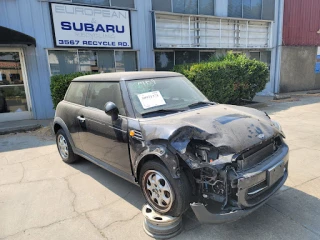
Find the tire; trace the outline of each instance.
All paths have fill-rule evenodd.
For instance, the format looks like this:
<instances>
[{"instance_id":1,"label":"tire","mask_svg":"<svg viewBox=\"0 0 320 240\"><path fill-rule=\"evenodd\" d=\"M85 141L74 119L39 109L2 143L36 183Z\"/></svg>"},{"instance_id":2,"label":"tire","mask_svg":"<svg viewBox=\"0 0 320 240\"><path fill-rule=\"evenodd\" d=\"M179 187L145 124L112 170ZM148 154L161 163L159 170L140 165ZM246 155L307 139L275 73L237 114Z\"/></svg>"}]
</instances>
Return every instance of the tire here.
<instances>
[{"instance_id":1,"label":"tire","mask_svg":"<svg viewBox=\"0 0 320 240\"><path fill-rule=\"evenodd\" d=\"M56 134L56 142L59 153L62 159L65 163L71 164L79 160L80 157L73 152L72 148L68 139L63 129L59 129L57 133Z\"/></svg>"},{"instance_id":2,"label":"tire","mask_svg":"<svg viewBox=\"0 0 320 240\"><path fill-rule=\"evenodd\" d=\"M152 160L145 163L142 167L139 175L139 179L140 187L145 198L150 206L158 213L172 216L177 217L183 214L189 207L191 196L191 187L185 173L181 171L179 179L174 179L171 175L166 167L160 161Z\"/></svg>"}]
</instances>

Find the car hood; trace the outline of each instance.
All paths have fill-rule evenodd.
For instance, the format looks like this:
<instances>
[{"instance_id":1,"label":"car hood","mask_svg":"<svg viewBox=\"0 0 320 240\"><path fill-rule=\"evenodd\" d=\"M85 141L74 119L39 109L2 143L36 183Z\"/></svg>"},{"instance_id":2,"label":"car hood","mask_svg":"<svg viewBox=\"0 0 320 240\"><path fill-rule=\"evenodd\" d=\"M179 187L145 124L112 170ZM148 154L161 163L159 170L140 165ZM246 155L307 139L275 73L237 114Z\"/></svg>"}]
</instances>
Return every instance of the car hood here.
<instances>
[{"instance_id":1,"label":"car hood","mask_svg":"<svg viewBox=\"0 0 320 240\"><path fill-rule=\"evenodd\" d=\"M155 118L145 119L140 120L141 131L145 140L150 141L157 139L162 139L169 140L172 146L177 150L184 153L189 142L193 139L205 140L226 153L238 153L255 145L280 133L274 126L272 122L266 114L260 111L250 108L229 105L219 104L184 112L178 113Z\"/></svg>"}]
</instances>

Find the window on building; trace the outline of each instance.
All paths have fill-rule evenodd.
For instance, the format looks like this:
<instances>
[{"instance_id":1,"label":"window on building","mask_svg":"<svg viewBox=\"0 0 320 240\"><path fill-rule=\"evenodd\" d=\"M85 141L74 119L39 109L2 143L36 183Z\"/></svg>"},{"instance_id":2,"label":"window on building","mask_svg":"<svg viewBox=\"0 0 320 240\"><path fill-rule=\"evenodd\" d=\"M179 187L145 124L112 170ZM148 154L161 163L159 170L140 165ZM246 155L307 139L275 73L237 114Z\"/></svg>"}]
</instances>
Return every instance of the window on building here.
<instances>
[{"instance_id":1,"label":"window on building","mask_svg":"<svg viewBox=\"0 0 320 240\"><path fill-rule=\"evenodd\" d=\"M118 7L129 8L133 8L135 7L134 2L134 0L111 0L111 6Z\"/></svg>"},{"instance_id":2,"label":"window on building","mask_svg":"<svg viewBox=\"0 0 320 240\"><path fill-rule=\"evenodd\" d=\"M250 59L254 59L260 61L260 52L250 52Z\"/></svg>"},{"instance_id":3,"label":"window on building","mask_svg":"<svg viewBox=\"0 0 320 240\"><path fill-rule=\"evenodd\" d=\"M95 51L85 50L83 51L79 51L79 59L80 71L83 72L98 72L97 59L96 53Z\"/></svg>"},{"instance_id":4,"label":"window on building","mask_svg":"<svg viewBox=\"0 0 320 240\"><path fill-rule=\"evenodd\" d=\"M267 20L274 20L275 4L275 0L263 0L263 5L262 10L263 8L262 15L262 19Z\"/></svg>"},{"instance_id":5,"label":"window on building","mask_svg":"<svg viewBox=\"0 0 320 240\"><path fill-rule=\"evenodd\" d=\"M87 96L86 105L87 106L99 109L104 111L104 106L108 101L115 103L119 110L119 114L125 116L125 110L120 89L120 86L118 82L101 82L97 83L91 83L89 89Z\"/></svg>"},{"instance_id":6,"label":"window on building","mask_svg":"<svg viewBox=\"0 0 320 240\"><path fill-rule=\"evenodd\" d=\"M161 71L170 71L173 69L174 65L174 53L173 51L171 52L155 52L155 58L156 70Z\"/></svg>"},{"instance_id":7,"label":"window on building","mask_svg":"<svg viewBox=\"0 0 320 240\"><path fill-rule=\"evenodd\" d=\"M203 61L208 61L211 57L215 56L215 52L200 52L200 62Z\"/></svg>"},{"instance_id":8,"label":"window on building","mask_svg":"<svg viewBox=\"0 0 320 240\"><path fill-rule=\"evenodd\" d=\"M202 15L214 15L214 0L199 0L199 14Z\"/></svg>"},{"instance_id":9,"label":"window on building","mask_svg":"<svg viewBox=\"0 0 320 240\"><path fill-rule=\"evenodd\" d=\"M230 17L241 18L242 16L242 0L229 0L228 5L228 16Z\"/></svg>"},{"instance_id":10,"label":"window on building","mask_svg":"<svg viewBox=\"0 0 320 240\"><path fill-rule=\"evenodd\" d=\"M157 11L161 11L172 12L172 4L171 0L152 0L152 9Z\"/></svg>"},{"instance_id":11,"label":"window on building","mask_svg":"<svg viewBox=\"0 0 320 240\"><path fill-rule=\"evenodd\" d=\"M89 83L76 82L72 82L69 87L69 88L65 97L66 102L67 101L81 105L84 105L85 101L86 94L88 89Z\"/></svg>"},{"instance_id":12,"label":"window on building","mask_svg":"<svg viewBox=\"0 0 320 240\"><path fill-rule=\"evenodd\" d=\"M243 0L243 18L256 19L261 19L262 15L261 16L262 8L262 0Z\"/></svg>"},{"instance_id":13,"label":"window on building","mask_svg":"<svg viewBox=\"0 0 320 240\"><path fill-rule=\"evenodd\" d=\"M274 20L275 2L275 0L229 0L228 3L228 16L231 17L240 18L257 19L270 20Z\"/></svg>"},{"instance_id":14,"label":"window on building","mask_svg":"<svg viewBox=\"0 0 320 240\"><path fill-rule=\"evenodd\" d=\"M99 51L95 52L97 53L98 71L101 72L107 73L108 72L115 72L115 64L114 55L114 51ZM135 55L135 52L134 53Z\"/></svg>"},{"instance_id":15,"label":"window on building","mask_svg":"<svg viewBox=\"0 0 320 240\"><path fill-rule=\"evenodd\" d=\"M196 14L205 15L214 15L214 0L152 0L152 9L158 11L164 11L178 13L189 14L193 14L198 15Z\"/></svg>"},{"instance_id":16,"label":"window on building","mask_svg":"<svg viewBox=\"0 0 320 240\"><path fill-rule=\"evenodd\" d=\"M176 65L180 64L197 63L199 62L199 51L176 51L175 54L175 63Z\"/></svg>"},{"instance_id":17,"label":"window on building","mask_svg":"<svg viewBox=\"0 0 320 240\"><path fill-rule=\"evenodd\" d=\"M75 50L71 51L67 50L49 50L48 52L51 75L66 74L76 72L96 72L103 73L119 71L137 71L138 69L136 51L125 51L103 50Z\"/></svg>"},{"instance_id":18,"label":"window on building","mask_svg":"<svg viewBox=\"0 0 320 240\"><path fill-rule=\"evenodd\" d=\"M78 60L77 51L64 51L50 50L48 56L49 54L49 61L51 73L52 75L61 74L66 74L75 72L79 72L79 65Z\"/></svg>"},{"instance_id":19,"label":"window on building","mask_svg":"<svg viewBox=\"0 0 320 240\"><path fill-rule=\"evenodd\" d=\"M134 2L134 0L72 0L72 3L74 3L90 5L105 6L110 7L110 6L114 7L129 8L133 8L135 7Z\"/></svg>"},{"instance_id":20,"label":"window on building","mask_svg":"<svg viewBox=\"0 0 320 240\"><path fill-rule=\"evenodd\" d=\"M77 3L91 5L97 5L106 6L110 6L110 1L108 0L72 0L73 3Z\"/></svg>"},{"instance_id":21,"label":"window on building","mask_svg":"<svg viewBox=\"0 0 320 240\"><path fill-rule=\"evenodd\" d=\"M136 54L135 52L125 51L116 51L115 53L116 67L116 71L136 71L138 70L137 65L137 61Z\"/></svg>"}]
</instances>

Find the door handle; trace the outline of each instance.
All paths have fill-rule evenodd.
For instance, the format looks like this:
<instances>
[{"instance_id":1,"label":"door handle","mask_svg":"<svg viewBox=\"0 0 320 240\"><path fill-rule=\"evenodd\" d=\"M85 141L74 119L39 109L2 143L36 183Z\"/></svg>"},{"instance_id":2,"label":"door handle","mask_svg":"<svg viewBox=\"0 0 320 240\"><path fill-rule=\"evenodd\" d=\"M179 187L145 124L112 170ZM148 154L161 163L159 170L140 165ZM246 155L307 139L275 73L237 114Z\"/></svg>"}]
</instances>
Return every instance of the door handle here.
<instances>
[{"instance_id":1,"label":"door handle","mask_svg":"<svg viewBox=\"0 0 320 240\"><path fill-rule=\"evenodd\" d=\"M78 116L77 118L80 122L84 123L82 122L85 122L85 118L81 116Z\"/></svg>"}]
</instances>

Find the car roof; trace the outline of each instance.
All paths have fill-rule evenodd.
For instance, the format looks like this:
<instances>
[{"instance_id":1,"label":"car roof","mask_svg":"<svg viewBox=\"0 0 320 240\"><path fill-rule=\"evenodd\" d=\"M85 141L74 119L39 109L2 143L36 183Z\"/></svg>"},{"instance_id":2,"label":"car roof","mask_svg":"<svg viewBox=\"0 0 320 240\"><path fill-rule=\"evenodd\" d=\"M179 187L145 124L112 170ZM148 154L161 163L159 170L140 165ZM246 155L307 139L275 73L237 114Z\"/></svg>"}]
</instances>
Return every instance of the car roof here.
<instances>
[{"instance_id":1,"label":"car roof","mask_svg":"<svg viewBox=\"0 0 320 240\"><path fill-rule=\"evenodd\" d=\"M182 76L181 74L173 72L157 71L137 71L133 72L123 72L105 73L89 75L78 77L73 80L73 82L86 81L123 81L141 79L159 78L172 77Z\"/></svg>"}]
</instances>

